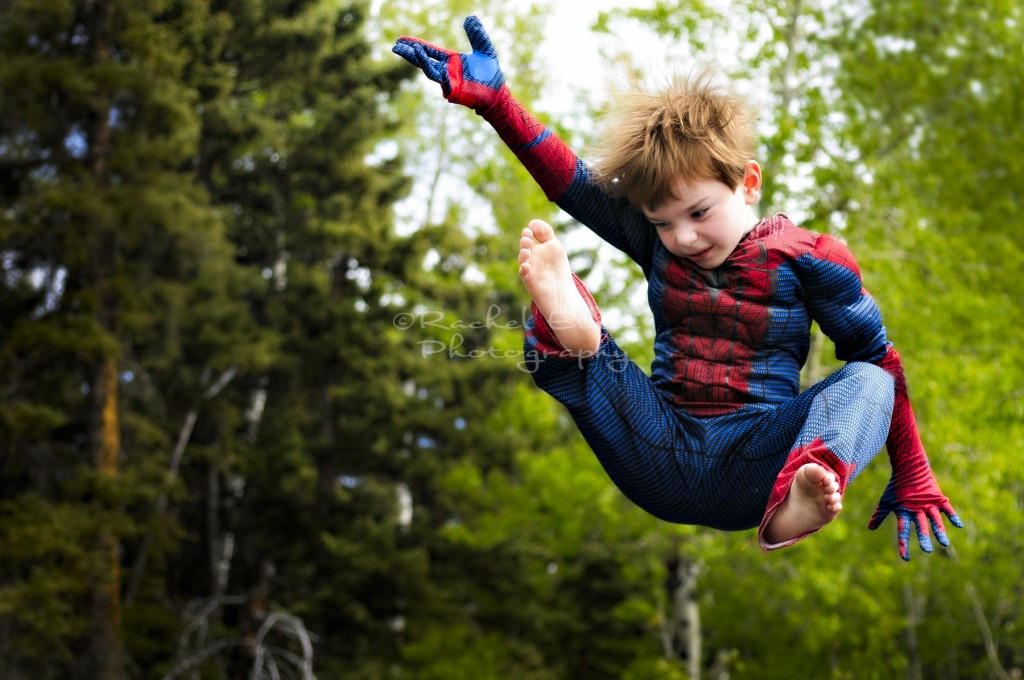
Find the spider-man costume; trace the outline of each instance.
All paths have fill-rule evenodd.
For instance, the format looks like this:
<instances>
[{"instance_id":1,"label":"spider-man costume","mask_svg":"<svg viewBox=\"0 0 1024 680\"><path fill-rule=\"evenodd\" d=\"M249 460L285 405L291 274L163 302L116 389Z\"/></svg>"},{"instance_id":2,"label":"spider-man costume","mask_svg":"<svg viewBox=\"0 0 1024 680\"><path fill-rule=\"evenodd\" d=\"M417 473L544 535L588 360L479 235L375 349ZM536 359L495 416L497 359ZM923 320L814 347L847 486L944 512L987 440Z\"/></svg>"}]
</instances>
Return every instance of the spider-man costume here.
<instances>
[{"instance_id":1,"label":"spider-man costume","mask_svg":"<svg viewBox=\"0 0 1024 680\"><path fill-rule=\"evenodd\" d=\"M921 549L930 553L929 520L941 545L949 545L940 513L945 512L956 527L963 526L930 470L908 397L899 355L888 341L877 305L862 285L856 261L837 239L803 230L782 214L759 222L720 267L708 271L667 251L647 218L624 198L613 198L591 179L588 169L562 141L526 111L507 89L492 43L476 17L468 17L464 25L474 52L464 55L411 37L400 38L393 51L423 70L449 101L469 106L491 124L554 203L641 265L649 284L648 298L655 320L655 358L649 379L603 330L599 353L582 361L568 356L536 307L526 330L526 351L536 384L566 406L612 480L636 504L663 520L734 531L759 526L762 548L773 549L797 540L769 546L762 536L764 527L786 495L799 467L813 461L836 473L841 492L886 444L894 472L868 527L875 530L891 511L897 517L900 556L909 560L909 531L915 525ZM835 342L838 358L849 363L826 379L799 393L799 371L807 357L812 319ZM600 324L600 313L591 295L577 278L577 286Z\"/></svg>"}]
</instances>

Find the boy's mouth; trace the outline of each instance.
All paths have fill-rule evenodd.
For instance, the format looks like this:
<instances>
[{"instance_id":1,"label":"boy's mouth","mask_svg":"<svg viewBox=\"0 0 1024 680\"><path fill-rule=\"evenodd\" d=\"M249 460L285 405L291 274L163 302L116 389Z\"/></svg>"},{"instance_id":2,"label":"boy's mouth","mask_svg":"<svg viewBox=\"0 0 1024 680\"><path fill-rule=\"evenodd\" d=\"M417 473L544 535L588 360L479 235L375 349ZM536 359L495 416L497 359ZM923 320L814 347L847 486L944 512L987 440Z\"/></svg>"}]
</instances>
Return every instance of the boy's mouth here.
<instances>
[{"instance_id":1,"label":"boy's mouth","mask_svg":"<svg viewBox=\"0 0 1024 680\"><path fill-rule=\"evenodd\" d=\"M693 254L687 255L687 258L693 261L698 261L702 259L707 257L711 252L714 246L710 246L703 250Z\"/></svg>"}]
</instances>

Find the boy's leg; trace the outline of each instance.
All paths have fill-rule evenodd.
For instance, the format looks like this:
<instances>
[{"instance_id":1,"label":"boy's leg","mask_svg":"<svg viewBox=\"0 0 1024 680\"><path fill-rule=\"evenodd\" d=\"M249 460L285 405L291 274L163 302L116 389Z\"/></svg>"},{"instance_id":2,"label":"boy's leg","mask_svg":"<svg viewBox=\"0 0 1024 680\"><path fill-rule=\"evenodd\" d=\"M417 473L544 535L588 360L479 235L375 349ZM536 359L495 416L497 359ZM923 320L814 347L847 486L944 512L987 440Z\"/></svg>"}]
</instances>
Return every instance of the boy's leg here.
<instances>
[{"instance_id":1,"label":"boy's leg","mask_svg":"<svg viewBox=\"0 0 1024 680\"><path fill-rule=\"evenodd\" d=\"M601 328L599 311L588 290L572 275L563 249L548 225L534 221L524 233L520 256L521 274L534 299L533 312L526 329L524 369L530 371L537 385L565 406L615 485L639 507L666 521L695 523L701 518L689 506L693 498L679 461L685 454L687 437L676 414L645 375Z\"/></svg>"},{"instance_id":2,"label":"boy's leg","mask_svg":"<svg viewBox=\"0 0 1024 680\"><path fill-rule=\"evenodd\" d=\"M787 546L818 530L833 519L841 509L841 497L848 483L855 478L883 447L889 427L894 397L894 383L886 372L870 364L854 362L847 365L778 411L775 424L783 433L799 426L799 431L772 490L759 531L761 548L772 549Z\"/></svg>"},{"instance_id":3,"label":"boy's leg","mask_svg":"<svg viewBox=\"0 0 1024 680\"><path fill-rule=\"evenodd\" d=\"M601 338L601 327L595 316L597 309L592 297L587 292L586 300L577 287L578 280L573 274L564 248L557 239L551 226L540 220L532 220L522 233L519 258L519 273L532 297L533 302L557 338L563 351L576 356L586 357L597 353Z\"/></svg>"}]
</instances>

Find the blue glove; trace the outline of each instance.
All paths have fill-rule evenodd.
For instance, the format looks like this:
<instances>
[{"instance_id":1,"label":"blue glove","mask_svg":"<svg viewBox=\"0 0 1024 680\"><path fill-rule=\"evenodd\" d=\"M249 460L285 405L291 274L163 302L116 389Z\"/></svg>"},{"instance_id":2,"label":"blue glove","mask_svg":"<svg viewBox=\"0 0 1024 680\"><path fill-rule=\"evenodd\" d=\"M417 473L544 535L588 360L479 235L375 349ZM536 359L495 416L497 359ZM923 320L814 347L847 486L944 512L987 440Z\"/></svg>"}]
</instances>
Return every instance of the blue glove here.
<instances>
[{"instance_id":1,"label":"blue glove","mask_svg":"<svg viewBox=\"0 0 1024 680\"><path fill-rule=\"evenodd\" d=\"M473 51L469 54L457 52L431 44L418 38L404 36L398 39L392 51L423 71L429 79L441 85L443 95L448 101L472 108L479 113L493 106L498 100L498 95L505 85L505 79L498 62L497 54L489 37L476 16L468 16L463 25Z\"/></svg>"}]
</instances>

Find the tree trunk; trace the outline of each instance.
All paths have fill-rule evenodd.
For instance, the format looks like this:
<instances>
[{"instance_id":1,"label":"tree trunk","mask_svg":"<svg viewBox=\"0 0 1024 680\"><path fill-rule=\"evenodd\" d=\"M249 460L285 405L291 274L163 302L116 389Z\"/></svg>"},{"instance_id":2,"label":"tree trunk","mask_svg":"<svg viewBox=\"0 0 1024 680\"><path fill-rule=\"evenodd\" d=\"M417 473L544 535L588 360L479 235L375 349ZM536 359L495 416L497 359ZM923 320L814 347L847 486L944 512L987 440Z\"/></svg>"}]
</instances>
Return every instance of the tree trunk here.
<instances>
[{"instance_id":1,"label":"tree trunk","mask_svg":"<svg viewBox=\"0 0 1024 680\"><path fill-rule=\"evenodd\" d=\"M93 594L93 619L91 646L94 665L94 677L100 680L119 680L124 677L121 607L120 561L117 537L108 525L99 529L99 547L103 569L97 576ZM116 350L103 350L98 361L91 391L92 411L89 434L93 463L100 478L116 478L119 473L120 435L118 392L118 364ZM90 167L95 190L104 190L109 184L109 159L111 154L110 95L101 89L96 95L95 117L90 131L89 156ZM92 276L100 303L97 313L100 327L114 336L114 304L107 298L106 283L111 277L111 244L104 243L101 225L97 225L96 231L102 235L92 246ZM112 37L111 7L109 0L90 0L86 5L86 21L91 33L93 66L108 59ZM100 500L102 514L114 511L107 500Z\"/></svg>"},{"instance_id":2,"label":"tree trunk","mask_svg":"<svg viewBox=\"0 0 1024 680\"><path fill-rule=\"evenodd\" d=\"M103 527L100 532L99 541L104 569L98 575L93 594L93 621L91 646L95 668L95 677L99 680L118 680L123 677L123 654L121 624L120 581L120 563L117 538L109 528ZM93 464L101 478L115 478L119 472L120 436L118 413L117 370L116 360L104 356L99 363L91 392L93 401L92 442ZM103 511L112 510L104 506Z\"/></svg>"},{"instance_id":3,"label":"tree trunk","mask_svg":"<svg viewBox=\"0 0 1024 680\"><path fill-rule=\"evenodd\" d=\"M686 661L687 673L690 680L699 680L702 672L702 636L699 606L697 599L697 578L699 571L699 565L684 558L676 541L666 561L666 589L667 599L671 610L668 617L664 638L666 656L671 659L682 659Z\"/></svg>"},{"instance_id":4,"label":"tree trunk","mask_svg":"<svg viewBox=\"0 0 1024 680\"><path fill-rule=\"evenodd\" d=\"M910 581L903 584L903 594L907 617L907 653L909 661L908 680L923 680L922 669L917 638L917 627L921 620L919 600L915 596Z\"/></svg>"}]
</instances>

